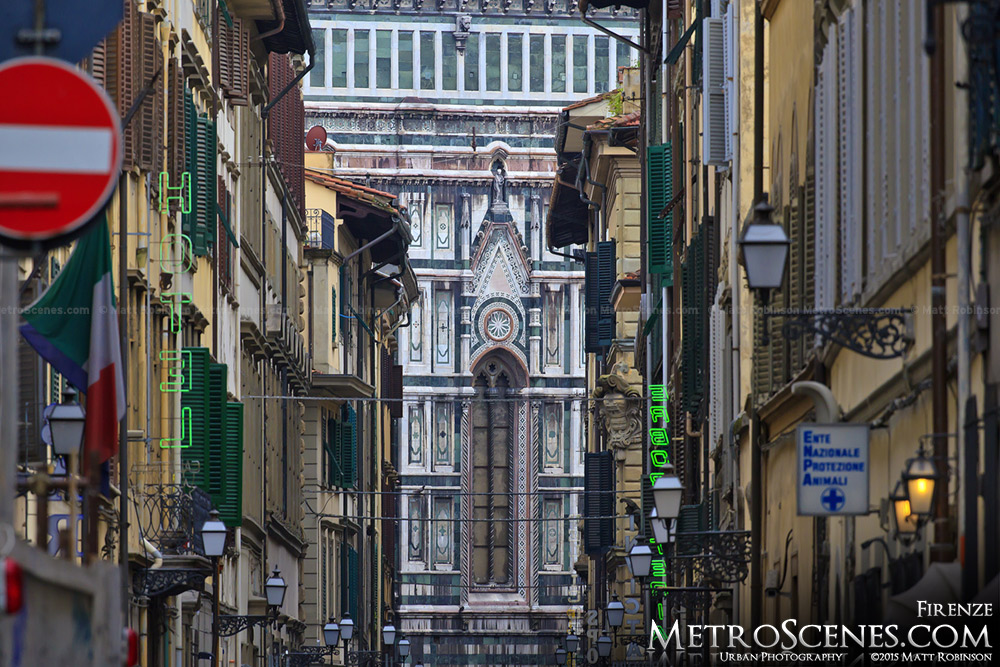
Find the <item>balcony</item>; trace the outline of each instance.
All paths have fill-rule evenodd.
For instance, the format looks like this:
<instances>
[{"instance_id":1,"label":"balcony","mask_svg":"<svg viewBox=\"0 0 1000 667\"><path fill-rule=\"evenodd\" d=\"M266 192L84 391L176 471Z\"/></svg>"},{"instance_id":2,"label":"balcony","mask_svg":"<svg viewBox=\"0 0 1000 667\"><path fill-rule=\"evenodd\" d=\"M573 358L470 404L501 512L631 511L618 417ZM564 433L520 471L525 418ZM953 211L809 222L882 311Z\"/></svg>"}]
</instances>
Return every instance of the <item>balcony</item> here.
<instances>
[{"instance_id":1,"label":"balcony","mask_svg":"<svg viewBox=\"0 0 1000 667\"><path fill-rule=\"evenodd\" d=\"M133 574L135 592L148 597L176 595L187 590L201 590L205 579L210 573L210 561L205 557L199 529L207 519L212 504L208 494L199 488L183 484L164 483L141 486L134 494L142 539L148 553L155 549L158 563L152 567L139 569Z\"/></svg>"}]
</instances>

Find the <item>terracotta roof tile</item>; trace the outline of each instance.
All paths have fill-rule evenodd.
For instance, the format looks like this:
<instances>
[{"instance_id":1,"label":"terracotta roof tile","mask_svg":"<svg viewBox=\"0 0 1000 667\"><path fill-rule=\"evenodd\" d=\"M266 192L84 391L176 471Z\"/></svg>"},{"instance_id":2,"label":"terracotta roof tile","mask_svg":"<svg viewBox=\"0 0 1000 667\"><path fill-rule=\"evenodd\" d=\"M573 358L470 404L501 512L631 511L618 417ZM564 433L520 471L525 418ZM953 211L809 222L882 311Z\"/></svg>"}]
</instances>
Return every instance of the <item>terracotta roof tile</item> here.
<instances>
[{"instance_id":1,"label":"terracotta roof tile","mask_svg":"<svg viewBox=\"0 0 1000 667\"><path fill-rule=\"evenodd\" d=\"M305 175L306 179L342 194L374 205L385 210L396 212L406 207L400 206L393 206L392 202L396 199L395 195L364 186L351 181L339 178L311 169L305 169Z\"/></svg>"}]
</instances>

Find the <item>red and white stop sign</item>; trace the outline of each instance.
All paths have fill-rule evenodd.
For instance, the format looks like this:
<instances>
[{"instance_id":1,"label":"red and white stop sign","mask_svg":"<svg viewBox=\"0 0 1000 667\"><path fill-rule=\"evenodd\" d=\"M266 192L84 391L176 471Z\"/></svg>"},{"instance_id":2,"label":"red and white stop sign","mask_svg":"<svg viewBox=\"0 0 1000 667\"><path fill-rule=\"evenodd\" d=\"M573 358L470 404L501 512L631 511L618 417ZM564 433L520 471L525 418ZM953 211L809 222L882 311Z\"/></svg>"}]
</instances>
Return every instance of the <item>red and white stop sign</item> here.
<instances>
[{"instance_id":1,"label":"red and white stop sign","mask_svg":"<svg viewBox=\"0 0 1000 667\"><path fill-rule=\"evenodd\" d=\"M0 240L14 245L47 244L73 235L99 212L114 191L122 160L122 144L120 120L111 99L90 76L64 61L41 57L23 57L0 63L0 90L5 91L5 101L0 107Z\"/></svg>"}]
</instances>

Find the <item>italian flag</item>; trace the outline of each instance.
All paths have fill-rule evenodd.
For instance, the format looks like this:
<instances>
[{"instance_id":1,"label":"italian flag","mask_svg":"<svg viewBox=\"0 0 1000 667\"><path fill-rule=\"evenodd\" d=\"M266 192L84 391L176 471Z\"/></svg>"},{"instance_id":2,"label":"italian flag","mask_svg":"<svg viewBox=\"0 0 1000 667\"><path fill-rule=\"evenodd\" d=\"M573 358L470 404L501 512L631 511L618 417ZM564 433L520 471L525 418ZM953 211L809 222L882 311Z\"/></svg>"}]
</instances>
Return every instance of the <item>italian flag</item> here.
<instances>
[{"instance_id":1,"label":"italian flag","mask_svg":"<svg viewBox=\"0 0 1000 667\"><path fill-rule=\"evenodd\" d=\"M118 423L125 416L126 405L118 321L112 276L110 240L106 215L102 212L90 231L79 240L67 263L53 283L22 315L26 323L19 328L27 342L57 371L87 396L85 441L82 468L86 470L95 451L99 463L103 463L118 451Z\"/></svg>"}]
</instances>

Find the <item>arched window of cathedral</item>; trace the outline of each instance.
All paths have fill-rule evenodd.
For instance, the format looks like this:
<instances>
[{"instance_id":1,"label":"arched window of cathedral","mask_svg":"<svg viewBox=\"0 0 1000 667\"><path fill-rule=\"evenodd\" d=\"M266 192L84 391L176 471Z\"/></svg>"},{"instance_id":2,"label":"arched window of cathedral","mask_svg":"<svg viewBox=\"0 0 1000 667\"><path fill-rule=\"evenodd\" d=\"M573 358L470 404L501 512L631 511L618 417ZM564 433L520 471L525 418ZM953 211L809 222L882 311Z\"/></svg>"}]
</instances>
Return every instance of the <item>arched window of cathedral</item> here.
<instances>
[{"instance_id":1,"label":"arched window of cathedral","mask_svg":"<svg viewBox=\"0 0 1000 667\"><path fill-rule=\"evenodd\" d=\"M508 364L502 352L492 352L482 359L474 371L474 386L476 395L471 406L471 440L473 511L473 527L472 580L477 585L509 585L512 577L512 523L511 471L513 466L513 452L518 428L516 402L510 400L523 385L518 367Z\"/></svg>"}]
</instances>

